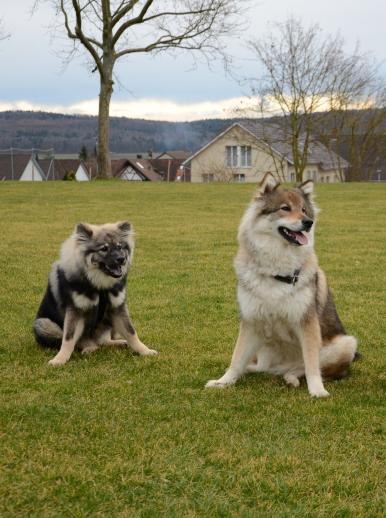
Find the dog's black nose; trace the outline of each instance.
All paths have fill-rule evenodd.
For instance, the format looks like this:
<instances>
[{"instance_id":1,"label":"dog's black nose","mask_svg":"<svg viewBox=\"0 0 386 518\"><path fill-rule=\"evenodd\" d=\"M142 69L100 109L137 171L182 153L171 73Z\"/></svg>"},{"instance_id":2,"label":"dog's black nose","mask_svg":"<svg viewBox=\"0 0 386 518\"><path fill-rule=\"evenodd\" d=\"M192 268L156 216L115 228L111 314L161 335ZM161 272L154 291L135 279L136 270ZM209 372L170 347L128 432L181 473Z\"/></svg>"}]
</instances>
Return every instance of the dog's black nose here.
<instances>
[{"instance_id":1,"label":"dog's black nose","mask_svg":"<svg viewBox=\"0 0 386 518\"><path fill-rule=\"evenodd\" d=\"M125 257L118 257L116 260L116 261L119 265L123 265L125 262Z\"/></svg>"},{"instance_id":2,"label":"dog's black nose","mask_svg":"<svg viewBox=\"0 0 386 518\"><path fill-rule=\"evenodd\" d=\"M305 219L303 219L302 222L303 226L306 231L309 231L311 228L313 224L313 220L309 218Z\"/></svg>"}]
</instances>

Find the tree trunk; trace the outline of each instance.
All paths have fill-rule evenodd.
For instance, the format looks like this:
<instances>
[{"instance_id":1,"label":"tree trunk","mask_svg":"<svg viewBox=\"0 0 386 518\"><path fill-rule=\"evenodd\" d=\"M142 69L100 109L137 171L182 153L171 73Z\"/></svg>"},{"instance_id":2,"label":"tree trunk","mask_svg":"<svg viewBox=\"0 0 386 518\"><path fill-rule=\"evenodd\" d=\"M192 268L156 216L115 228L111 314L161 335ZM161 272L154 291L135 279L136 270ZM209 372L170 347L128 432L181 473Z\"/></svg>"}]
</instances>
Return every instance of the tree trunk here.
<instances>
[{"instance_id":1,"label":"tree trunk","mask_svg":"<svg viewBox=\"0 0 386 518\"><path fill-rule=\"evenodd\" d=\"M98 176L102 178L112 178L110 153L109 148L109 142L110 126L109 115L110 103L113 90L113 86L112 75L109 74L106 78L101 77L100 85L99 106L98 129L98 147L97 152Z\"/></svg>"}]
</instances>

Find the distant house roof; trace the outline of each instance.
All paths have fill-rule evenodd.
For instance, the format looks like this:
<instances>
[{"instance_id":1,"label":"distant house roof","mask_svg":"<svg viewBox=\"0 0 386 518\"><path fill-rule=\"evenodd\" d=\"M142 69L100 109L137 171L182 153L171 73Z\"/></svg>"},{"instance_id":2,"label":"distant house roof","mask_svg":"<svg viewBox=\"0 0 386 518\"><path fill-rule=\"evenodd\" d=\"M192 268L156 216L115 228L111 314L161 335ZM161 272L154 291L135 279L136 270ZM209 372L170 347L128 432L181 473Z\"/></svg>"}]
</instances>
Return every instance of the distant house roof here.
<instances>
[{"instance_id":1,"label":"distant house roof","mask_svg":"<svg viewBox=\"0 0 386 518\"><path fill-rule=\"evenodd\" d=\"M238 127L246 131L264 145L269 146L271 150L279 155L290 164L293 165L293 156L290 143L283 130L279 125L257 121L252 121L248 120L234 123L191 156L182 163L186 166L190 161L232 129ZM339 167L344 168L349 166L348 162L331 150L328 150L323 144L314 141L309 144L307 163L318 165L323 169L327 170Z\"/></svg>"},{"instance_id":2,"label":"distant house roof","mask_svg":"<svg viewBox=\"0 0 386 518\"><path fill-rule=\"evenodd\" d=\"M27 165L31 160L34 166L42 177L42 179L45 179L45 174L36 161L30 154L17 154L12 153L8 154L0 154L0 180L20 180L21 177L26 168Z\"/></svg>"},{"instance_id":3,"label":"distant house roof","mask_svg":"<svg viewBox=\"0 0 386 518\"><path fill-rule=\"evenodd\" d=\"M57 159L56 156L53 160L49 159L37 160L40 166L44 172L47 180L63 180L68 173L72 172L76 173L79 167L82 166L88 177L87 167L83 164L81 160L77 159Z\"/></svg>"},{"instance_id":4,"label":"distant house roof","mask_svg":"<svg viewBox=\"0 0 386 518\"><path fill-rule=\"evenodd\" d=\"M125 159L112 159L111 161L112 175L114 177L120 176L120 175L125 168L126 168L128 164L128 160L124 158Z\"/></svg>"},{"instance_id":5,"label":"distant house roof","mask_svg":"<svg viewBox=\"0 0 386 518\"><path fill-rule=\"evenodd\" d=\"M182 165L183 161L182 159L168 159L159 158L155 159L151 159L150 161L154 169L158 172L162 174L164 180L175 181L178 176L178 173ZM184 180L186 181L190 181L190 169L186 169L184 172L185 175Z\"/></svg>"},{"instance_id":6,"label":"distant house roof","mask_svg":"<svg viewBox=\"0 0 386 518\"><path fill-rule=\"evenodd\" d=\"M280 126L276 124L268 124L257 121L244 121L238 124L247 130L258 139L264 142L283 157L287 159L289 163L293 164L293 155L289 140ZM323 169L327 170L339 167L348 167L349 163L342 157L338 155L333 151L326 148L322 143L315 141L310 141L308 151L308 158L307 163L318 165Z\"/></svg>"},{"instance_id":7,"label":"distant house roof","mask_svg":"<svg viewBox=\"0 0 386 518\"><path fill-rule=\"evenodd\" d=\"M140 178L144 181L162 181L162 175L155 170L152 165L150 161L145 159L121 159L119 160L112 160L112 172L114 177L118 178L122 176L128 168L132 168Z\"/></svg>"},{"instance_id":8,"label":"distant house roof","mask_svg":"<svg viewBox=\"0 0 386 518\"><path fill-rule=\"evenodd\" d=\"M158 159L172 159L184 161L192 154L190 152L182 150L176 150L174 151L165 151L160 154L155 158Z\"/></svg>"}]
</instances>

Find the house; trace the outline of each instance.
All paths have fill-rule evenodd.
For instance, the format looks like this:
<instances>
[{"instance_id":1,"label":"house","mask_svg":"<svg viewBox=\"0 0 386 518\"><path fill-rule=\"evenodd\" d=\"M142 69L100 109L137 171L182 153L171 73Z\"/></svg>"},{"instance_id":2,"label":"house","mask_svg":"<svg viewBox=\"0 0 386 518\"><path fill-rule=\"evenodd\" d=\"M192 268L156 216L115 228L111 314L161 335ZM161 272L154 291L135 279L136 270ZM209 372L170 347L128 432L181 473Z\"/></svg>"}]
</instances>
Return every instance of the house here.
<instances>
[{"instance_id":1,"label":"house","mask_svg":"<svg viewBox=\"0 0 386 518\"><path fill-rule=\"evenodd\" d=\"M146 159L124 159L114 160L111 161L113 177L121 180L130 181L162 181L162 175L154 169L150 161Z\"/></svg>"},{"instance_id":2,"label":"house","mask_svg":"<svg viewBox=\"0 0 386 518\"><path fill-rule=\"evenodd\" d=\"M55 180L62 180L70 173L74 173L76 180L81 181L89 181L89 174L86 165L78 159L58 159L52 156L48 159L47 154L40 154L34 151L32 154L22 154L14 153L10 150L7 154L0 154L0 180L38 181Z\"/></svg>"},{"instance_id":3,"label":"house","mask_svg":"<svg viewBox=\"0 0 386 518\"><path fill-rule=\"evenodd\" d=\"M0 155L0 180L31 181L45 181L45 176L44 171L42 170L35 157L28 154L13 153L12 151L8 153Z\"/></svg>"},{"instance_id":4,"label":"house","mask_svg":"<svg viewBox=\"0 0 386 518\"><path fill-rule=\"evenodd\" d=\"M157 158L155 159L151 159L150 162L155 170L162 175L163 179L170 182L179 181L190 181L190 169L182 167L183 159L171 159Z\"/></svg>"},{"instance_id":5,"label":"house","mask_svg":"<svg viewBox=\"0 0 386 518\"><path fill-rule=\"evenodd\" d=\"M279 126L255 121L241 121L233 124L182 163L184 167L191 165L191 181L195 183L220 181L225 182L259 182L267 171L277 175L281 181L295 181L296 177L291 147ZM303 173L303 180L310 179L321 182L337 182L344 179L344 171L348 166L348 162L320 143L312 142L309 147L308 162Z\"/></svg>"},{"instance_id":6,"label":"house","mask_svg":"<svg viewBox=\"0 0 386 518\"><path fill-rule=\"evenodd\" d=\"M177 181L190 181L190 168L182 165L184 161L188 159L191 153L183 150L179 150L177 151L170 151L162 153L155 158L150 160L153 167L163 176L164 180L172 182Z\"/></svg>"},{"instance_id":7,"label":"house","mask_svg":"<svg viewBox=\"0 0 386 518\"><path fill-rule=\"evenodd\" d=\"M86 165L79 159L64 158L58 159L56 156L55 159L39 159L38 163L45 174L47 180L65 180L72 173L77 181L88 181L90 180L88 171Z\"/></svg>"}]
</instances>

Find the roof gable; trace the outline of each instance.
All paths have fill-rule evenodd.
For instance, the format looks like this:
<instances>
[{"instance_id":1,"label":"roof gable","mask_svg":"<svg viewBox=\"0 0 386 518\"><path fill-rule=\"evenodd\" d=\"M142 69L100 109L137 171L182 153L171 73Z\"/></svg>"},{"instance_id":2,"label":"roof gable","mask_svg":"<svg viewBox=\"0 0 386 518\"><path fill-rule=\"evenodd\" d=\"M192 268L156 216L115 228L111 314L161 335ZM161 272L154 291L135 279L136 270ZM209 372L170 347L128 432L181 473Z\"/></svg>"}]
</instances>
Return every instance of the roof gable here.
<instances>
[{"instance_id":1,"label":"roof gable","mask_svg":"<svg viewBox=\"0 0 386 518\"><path fill-rule=\"evenodd\" d=\"M21 181L43 181L47 179L43 171L34 157L31 157L26 166L19 179Z\"/></svg>"},{"instance_id":2,"label":"roof gable","mask_svg":"<svg viewBox=\"0 0 386 518\"><path fill-rule=\"evenodd\" d=\"M145 180L152 181L158 181L162 180L162 176L158 172L154 170L150 161L146 159L124 159L120 160L112 160L112 169L114 177L120 177L124 174L128 167L131 167L141 177Z\"/></svg>"}]
</instances>

